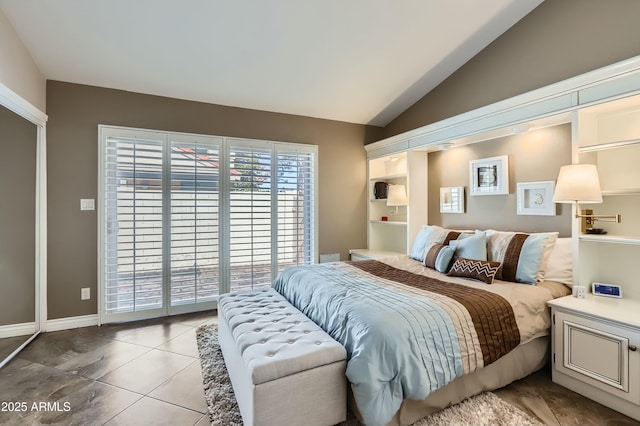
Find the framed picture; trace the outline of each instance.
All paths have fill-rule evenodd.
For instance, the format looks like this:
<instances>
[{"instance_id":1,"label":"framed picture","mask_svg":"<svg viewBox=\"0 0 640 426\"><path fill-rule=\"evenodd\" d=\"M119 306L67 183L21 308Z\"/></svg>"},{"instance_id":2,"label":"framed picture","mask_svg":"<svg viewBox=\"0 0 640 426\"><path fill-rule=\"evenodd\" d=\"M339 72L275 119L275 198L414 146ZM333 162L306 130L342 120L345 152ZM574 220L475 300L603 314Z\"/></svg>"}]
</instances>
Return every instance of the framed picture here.
<instances>
[{"instance_id":1,"label":"framed picture","mask_svg":"<svg viewBox=\"0 0 640 426\"><path fill-rule=\"evenodd\" d=\"M553 196L555 185L555 181L541 181L537 182L517 183L517 215L539 215L552 216L556 215L556 206L553 200Z\"/></svg>"},{"instance_id":2,"label":"framed picture","mask_svg":"<svg viewBox=\"0 0 640 426\"><path fill-rule=\"evenodd\" d=\"M509 193L508 162L508 155L487 158L470 161L470 196L485 195L503 195Z\"/></svg>"},{"instance_id":3,"label":"framed picture","mask_svg":"<svg viewBox=\"0 0 640 426\"><path fill-rule=\"evenodd\" d=\"M464 213L464 187L440 187L440 213Z\"/></svg>"}]
</instances>

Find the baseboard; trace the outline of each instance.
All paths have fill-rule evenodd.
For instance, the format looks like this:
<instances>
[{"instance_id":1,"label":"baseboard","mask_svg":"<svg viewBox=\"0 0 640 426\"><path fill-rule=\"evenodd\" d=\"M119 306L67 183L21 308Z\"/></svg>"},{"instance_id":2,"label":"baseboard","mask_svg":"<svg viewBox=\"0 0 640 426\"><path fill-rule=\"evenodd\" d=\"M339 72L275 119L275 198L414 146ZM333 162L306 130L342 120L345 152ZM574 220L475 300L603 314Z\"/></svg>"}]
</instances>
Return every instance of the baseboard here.
<instances>
[{"instance_id":1,"label":"baseboard","mask_svg":"<svg viewBox=\"0 0 640 426\"><path fill-rule=\"evenodd\" d=\"M36 322L30 322L28 323L14 324L10 325L0 326L0 338L17 337L15 336L33 335L36 331Z\"/></svg>"},{"instance_id":2,"label":"baseboard","mask_svg":"<svg viewBox=\"0 0 640 426\"><path fill-rule=\"evenodd\" d=\"M43 330L48 332L64 330L70 329L90 326L94 326L98 325L98 314L91 314L89 315L79 316L47 320L46 325L46 330Z\"/></svg>"}]
</instances>

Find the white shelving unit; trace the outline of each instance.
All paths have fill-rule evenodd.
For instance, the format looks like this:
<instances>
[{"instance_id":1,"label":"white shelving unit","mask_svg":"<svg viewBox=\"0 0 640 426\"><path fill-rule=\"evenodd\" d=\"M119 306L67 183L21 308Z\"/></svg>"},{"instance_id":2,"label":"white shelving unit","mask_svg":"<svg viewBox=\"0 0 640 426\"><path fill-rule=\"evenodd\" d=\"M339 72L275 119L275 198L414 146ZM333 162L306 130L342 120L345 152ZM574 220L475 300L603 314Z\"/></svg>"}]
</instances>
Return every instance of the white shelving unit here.
<instances>
[{"instance_id":1,"label":"white shelving unit","mask_svg":"<svg viewBox=\"0 0 640 426\"><path fill-rule=\"evenodd\" d=\"M423 151L409 151L368 160L368 250L373 253L402 254L408 253L412 242L421 227L427 223L427 153ZM407 196L407 205L396 207L387 206L387 199L376 199L374 190L376 182L385 182L392 185L405 185Z\"/></svg>"},{"instance_id":2,"label":"white shelving unit","mask_svg":"<svg viewBox=\"0 0 640 426\"><path fill-rule=\"evenodd\" d=\"M581 109L577 111L574 125L576 130L574 142L578 161L582 163L588 163L597 165L603 196L603 204L580 205L581 210L587 208L593 210L594 214L621 214L621 223L600 222L596 220L595 227L602 228L608 233L603 235L585 234L577 232L579 244L578 283L588 286L595 281L622 285L625 297L640 300L640 284L634 275L629 272L640 256L640 94Z\"/></svg>"}]
</instances>

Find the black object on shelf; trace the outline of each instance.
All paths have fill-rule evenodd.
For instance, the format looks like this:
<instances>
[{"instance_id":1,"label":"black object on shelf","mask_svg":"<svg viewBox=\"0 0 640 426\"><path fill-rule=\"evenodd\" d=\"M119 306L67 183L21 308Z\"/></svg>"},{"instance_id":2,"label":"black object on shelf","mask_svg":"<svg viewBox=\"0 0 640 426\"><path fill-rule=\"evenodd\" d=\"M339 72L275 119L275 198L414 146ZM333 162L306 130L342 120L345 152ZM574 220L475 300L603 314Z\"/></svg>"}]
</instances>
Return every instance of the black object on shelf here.
<instances>
[{"instance_id":1,"label":"black object on shelf","mask_svg":"<svg viewBox=\"0 0 640 426\"><path fill-rule=\"evenodd\" d=\"M383 182L379 181L380 182L375 182L374 187L374 195L375 199L387 199L388 184L387 182Z\"/></svg>"},{"instance_id":2,"label":"black object on shelf","mask_svg":"<svg viewBox=\"0 0 640 426\"><path fill-rule=\"evenodd\" d=\"M587 235L588 234L603 235L607 233L608 232L601 228L593 228L585 231Z\"/></svg>"}]
</instances>

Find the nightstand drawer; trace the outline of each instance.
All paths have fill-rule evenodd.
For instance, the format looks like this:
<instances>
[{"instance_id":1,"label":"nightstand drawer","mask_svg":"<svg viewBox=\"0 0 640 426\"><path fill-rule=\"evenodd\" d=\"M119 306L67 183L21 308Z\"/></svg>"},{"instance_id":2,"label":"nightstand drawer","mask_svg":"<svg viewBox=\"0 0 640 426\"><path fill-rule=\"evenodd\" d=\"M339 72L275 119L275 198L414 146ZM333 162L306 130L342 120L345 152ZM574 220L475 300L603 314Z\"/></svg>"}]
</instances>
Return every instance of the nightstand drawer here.
<instances>
[{"instance_id":1,"label":"nightstand drawer","mask_svg":"<svg viewBox=\"0 0 640 426\"><path fill-rule=\"evenodd\" d=\"M640 404L640 355L637 350L633 351L640 340L640 332L634 329L623 327L600 320L564 312L555 312L554 336L556 350L555 369L559 372L575 378L587 384L598 388L606 392L636 404Z\"/></svg>"}]
</instances>

